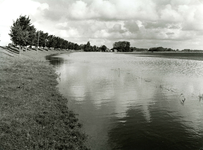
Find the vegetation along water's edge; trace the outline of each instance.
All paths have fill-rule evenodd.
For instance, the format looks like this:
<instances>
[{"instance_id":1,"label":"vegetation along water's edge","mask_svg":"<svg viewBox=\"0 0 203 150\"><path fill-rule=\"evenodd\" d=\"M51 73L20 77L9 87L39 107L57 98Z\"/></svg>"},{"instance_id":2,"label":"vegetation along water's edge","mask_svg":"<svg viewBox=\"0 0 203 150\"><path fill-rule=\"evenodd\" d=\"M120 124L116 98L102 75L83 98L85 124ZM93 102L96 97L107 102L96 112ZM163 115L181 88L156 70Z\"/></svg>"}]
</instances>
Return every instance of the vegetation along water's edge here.
<instances>
[{"instance_id":1,"label":"vegetation along water's edge","mask_svg":"<svg viewBox=\"0 0 203 150\"><path fill-rule=\"evenodd\" d=\"M82 149L80 150L89 149L85 146L86 136L81 130L81 126L75 114L68 109L67 104L67 100L61 95L56 87L57 83L56 79L57 77L52 66L45 60L44 56L52 54L55 52L35 52L37 51L29 52L23 52L19 55L14 55L12 57L6 53L0 48L0 106L1 107L0 112L0 149L6 150L19 149L60 149Z\"/></svg>"}]
</instances>

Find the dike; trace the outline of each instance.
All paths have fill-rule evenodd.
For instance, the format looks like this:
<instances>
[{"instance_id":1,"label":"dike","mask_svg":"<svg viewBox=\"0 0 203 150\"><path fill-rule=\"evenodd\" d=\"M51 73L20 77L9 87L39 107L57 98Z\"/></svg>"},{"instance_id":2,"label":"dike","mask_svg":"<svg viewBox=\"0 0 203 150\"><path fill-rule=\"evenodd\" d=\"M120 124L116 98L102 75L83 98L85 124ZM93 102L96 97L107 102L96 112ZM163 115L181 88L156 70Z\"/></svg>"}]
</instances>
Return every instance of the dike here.
<instances>
[{"instance_id":1,"label":"dike","mask_svg":"<svg viewBox=\"0 0 203 150\"><path fill-rule=\"evenodd\" d=\"M84 150L88 149L85 144L87 137L81 130L81 126L75 114L68 109L67 104L68 100L61 95L56 87L57 83L56 79L57 77L52 66L45 60L45 56L59 52L53 51L32 51L22 52L19 54L10 54L0 47L0 114L0 150L15 150L13 149L26 150L42 149L49 150L60 150L64 149L73 150Z\"/></svg>"}]
</instances>

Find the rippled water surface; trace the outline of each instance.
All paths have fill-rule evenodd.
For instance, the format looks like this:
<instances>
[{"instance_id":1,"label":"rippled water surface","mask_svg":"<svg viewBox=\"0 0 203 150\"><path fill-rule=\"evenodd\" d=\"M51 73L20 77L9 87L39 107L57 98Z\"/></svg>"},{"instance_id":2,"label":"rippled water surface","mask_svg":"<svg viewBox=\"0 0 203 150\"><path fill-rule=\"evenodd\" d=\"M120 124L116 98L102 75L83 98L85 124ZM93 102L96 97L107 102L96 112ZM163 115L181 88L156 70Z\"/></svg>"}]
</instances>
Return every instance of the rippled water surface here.
<instances>
[{"instance_id":1,"label":"rippled water surface","mask_svg":"<svg viewBox=\"0 0 203 150\"><path fill-rule=\"evenodd\" d=\"M68 100L68 107L77 113L80 121L83 125L84 131L89 135L87 144L94 150L122 149L123 150L167 150L198 150L203 149L203 61L190 60L184 59L172 59L157 57L151 57L136 55L106 53L80 53L65 54L58 56L63 60L61 64L57 60L56 71L59 75L59 90Z\"/></svg>"}]
</instances>

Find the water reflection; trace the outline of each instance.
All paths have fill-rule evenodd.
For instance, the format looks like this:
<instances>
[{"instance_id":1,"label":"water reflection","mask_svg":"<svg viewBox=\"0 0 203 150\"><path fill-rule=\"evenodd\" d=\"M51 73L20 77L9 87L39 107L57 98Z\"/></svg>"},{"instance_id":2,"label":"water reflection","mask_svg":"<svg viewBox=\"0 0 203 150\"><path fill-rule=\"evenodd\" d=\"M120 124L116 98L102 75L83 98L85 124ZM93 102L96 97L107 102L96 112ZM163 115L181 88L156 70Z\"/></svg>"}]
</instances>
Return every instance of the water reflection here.
<instances>
[{"instance_id":1,"label":"water reflection","mask_svg":"<svg viewBox=\"0 0 203 150\"><path fill-rule=\"evenodd\" d=\"M58 86L61 93L69 99L68 103L69 107L79 114L79 118L83 124L85 132L90 135L88 145L93 149L184 149L200 149L203 144L203 121L202 117L203 113L203 103L200 99L203 86L203 66L202 62L196 61L186 60L140 57L125 55L117 55L102 53L74 53L69 56L61 55L65 61L56 68L57 73L61 75ZM184 106L181 102L183 95L185 99Z\"/></svg>"},{"instance_id":2,"label":"water reflection","mask_svg":"<svg viewBox=\"0 0 203 150\"><path fill-rule=\"evenodd\" d=\"M199 149L202 145L202 137L201 137L183 122L181 122L180 116L170 116L166 110L160 110L157 116L157 107L158 106L154 105L148 108L152 117L151 122L147 122L143 113L142 112L142 108L136 107L127 109L127 116L121 119L126 121L124 122L116 122L117 118L114 119L116 123L114 128L109 131L109 144L111 145L111 149L119 150L120 149L130 150L133 149L143 150L144 149L149 150L147 149L154 150L168 150L175 149L173 150L181 149L179 150L185 149L183 150Z\"/></svg>"},{"instance_id":3,"label":"water reflection","mask_svg":"<svg viewBox=\"0 0 203 150\"><path fill-rule=\"evenodd\" d=\"M64 63L64 59L60 57L56 57L55 58L56 54L51 55L45 56L45 59L49 61L50 63L51 64L55 66L59 66Z\"/></svg>"}]
</instances>

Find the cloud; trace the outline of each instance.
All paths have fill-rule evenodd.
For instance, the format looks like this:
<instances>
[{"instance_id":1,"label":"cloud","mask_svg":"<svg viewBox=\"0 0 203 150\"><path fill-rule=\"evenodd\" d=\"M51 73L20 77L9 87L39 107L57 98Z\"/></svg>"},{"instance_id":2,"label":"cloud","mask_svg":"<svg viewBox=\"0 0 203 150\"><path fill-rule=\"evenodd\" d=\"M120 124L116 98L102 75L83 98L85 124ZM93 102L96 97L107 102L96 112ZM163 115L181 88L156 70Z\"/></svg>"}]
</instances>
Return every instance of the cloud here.
<instances>
[{"instance_id":1,"label":"cloud","mask_svg":"<svg viewBox=\"0 0 203 150\"><path fill-rule=\"evenodd\" d=\"M112 32L121 33L121 34L127 31L124 29L122 29L122 25L120 24L114 24L114 26L108 30L110 31L108 32Z\"/></svg>"},{"instance_id":2,"label":"cloud","mask_svg":"<svg viewBox=\"0 0 203 150\"><path fill-rule=\"evenodd\" d=\"M181 22L183 18L182 17L175 9L174 10L170 4L167 4L164 9L160 10L160 20L164 21L175 22Z\"/></svg>"},{"instance_id":3,"label":"cloud","mask_svg":"<svg viewBox=\"0 0 203 150\"><path fill-rule=\"evenodd\" d=\"M87 6L87 4L85 2L81 1L77 1L71 5L70 6L69 13L71 17L77 19L82 19L87 18L92 14L87 15L87 13L89 13Z\"/></svg>"},{"instance_id":4,"label":"cloud","mask_svg":"<svg viewBox=\"0 0 203 150\"><path fill-rule=\"evenodd\" d=\"M13 20L15 20L21 15L25 14L30 16L32 22L36 28L63 38L69 41L83 43L90 41L92 45L96 44L99 46L105 44L109 47L112 47L114 41L123 40L128 40L132 42L132 46L140 47L151 46L156 43L160 46L165 46L173 45L177 47L181 47L177 43L177 41L181 41L181 46L188 46L189 40L191 41L191 47L200 49L203 49L203 44L199 41L203 40L202 34L203 32L203 22L202 18L203 14L203 0L18 0L18 2L14 0L0 0L0 17L3 18L0 24L1 37L8 33Z\"/></svg>"},{"instance_id":5,"label":"cloud","mask_svg":"<svg viewBox=\"0 0 203 150\"><path fill-rule=\"evenodd\" d=\"M191 0L171 0L171 4L175 6L180 5L186 5L190 4Z\"/></svg>"},{"instance_id":6,"label":"cloud","mask_svg":"<svg viewBox=\"0 0 203 150\"><path fill-rule=\"evenodd\" d=\"M203 3L198 3L198 5L193 5L189 7L190 6L180 6L179 8L179 12L183 14L184 18L183 26L183 30L195 30L199 31L201 30L202 32L203 28L203 23L202 19L203 13Z\"/></svg>"},{"instance_id":7,"label":"cloud","mask_svg":"<svg viewBox=\"0 0 203 150\"><path fill-rule=\"evenodd\" d=\"M111 1L103 0L78 0L74 1L58 1L54 5L52 2L51 9L46 11L46 15L51 19L50 15L51 16L55 14L58 14L60 19L62 17L60 16L65 16L70 19L81 20L91 19L106 20L123 20L139 18L153 20L157 18L158 17L156 13L155 12L155 5L151 0L137 1L129 0L123 1L125 0L109 0ZM58 3L60 3L64 6L59 7ZM63 10L63 14L62 12L61 10Z\"/></svg>"},{"instance_id":8,"label":"cloud","mask_svg":"<svg viewBox=\"0 0 203 150\"><path fill-rule=\"evenodd\" d=\"M49 8L48 4L44 3L34 2L31 0L20 0L16 1L12 0L1 0L0 3L0 16L1 20L0 27L1 40L0 43L1 45L5 45L9 43L10 42L10 38L8 34L10 33L10 28L15 20L21 15L33 16L39 12Z\"/></svg>"},{"instance_id":9,"label":"cloud","mask_svg":"<svg viewBox=\"0 0 203 150\"><path fill-rule=\"evenodd\" d=\"M138 22L134 20L129 20L131 21L125 21L124 23L125 25L123 26L127 29L128 29L129 32L134 33L138 31L139 31Z\"/></svg>"}]
</instances>

